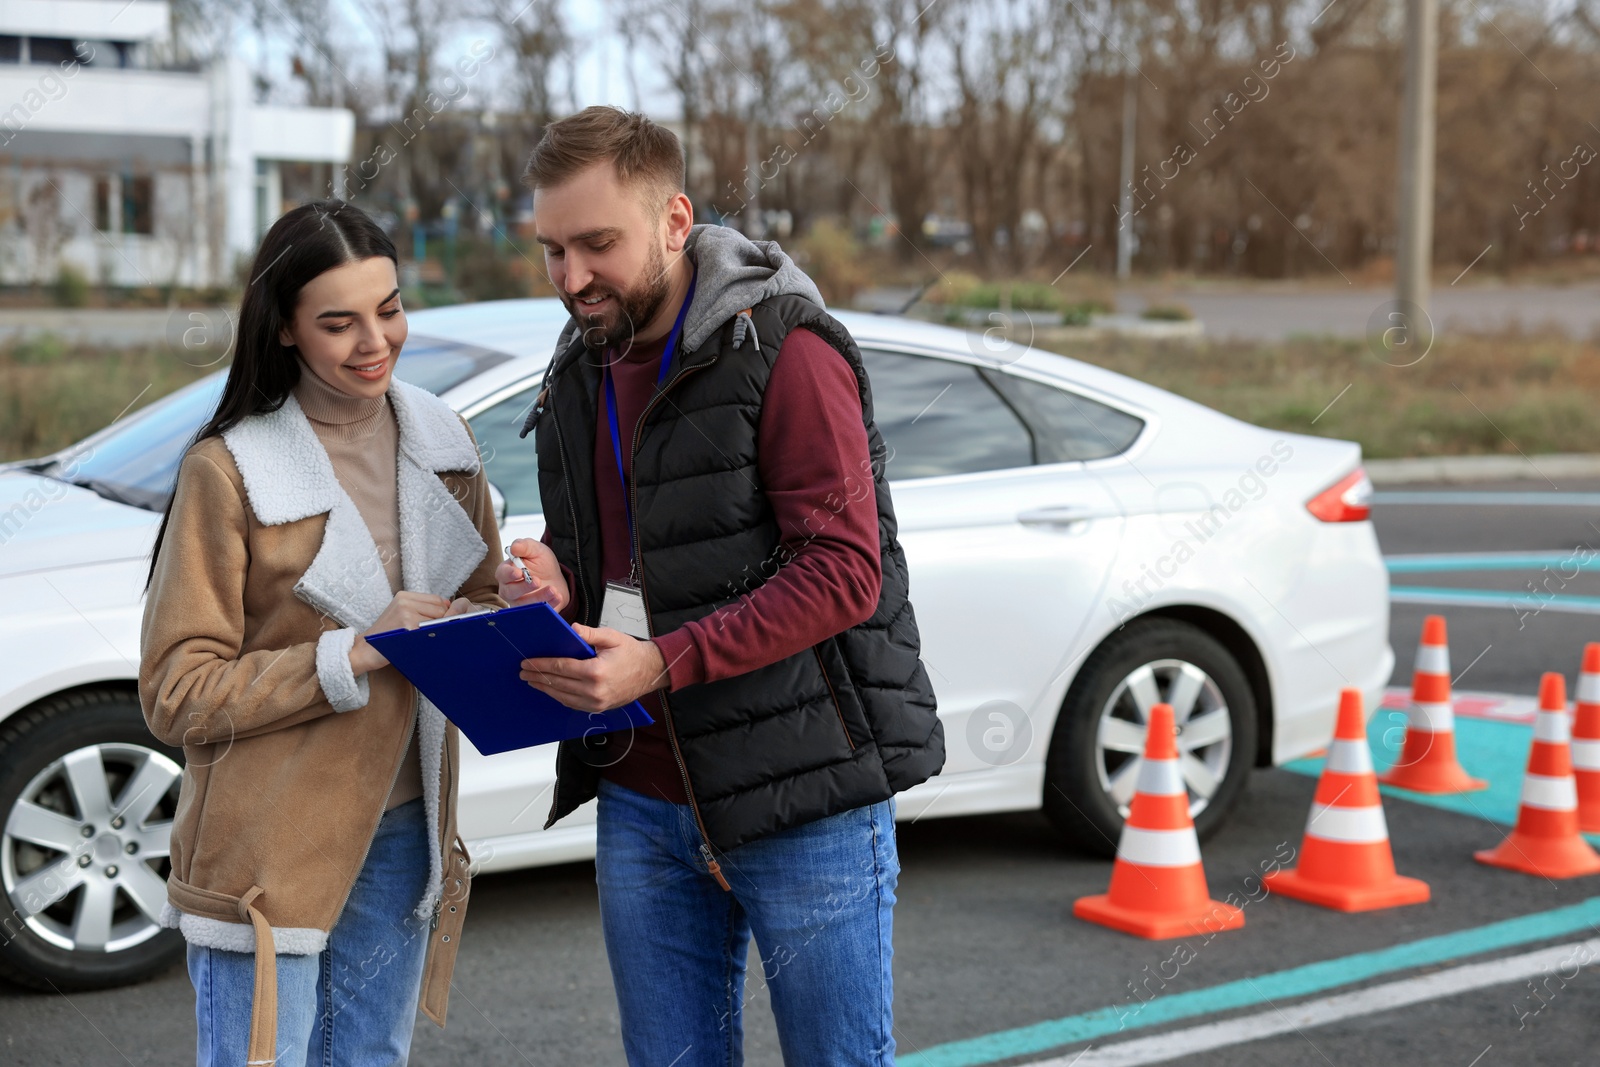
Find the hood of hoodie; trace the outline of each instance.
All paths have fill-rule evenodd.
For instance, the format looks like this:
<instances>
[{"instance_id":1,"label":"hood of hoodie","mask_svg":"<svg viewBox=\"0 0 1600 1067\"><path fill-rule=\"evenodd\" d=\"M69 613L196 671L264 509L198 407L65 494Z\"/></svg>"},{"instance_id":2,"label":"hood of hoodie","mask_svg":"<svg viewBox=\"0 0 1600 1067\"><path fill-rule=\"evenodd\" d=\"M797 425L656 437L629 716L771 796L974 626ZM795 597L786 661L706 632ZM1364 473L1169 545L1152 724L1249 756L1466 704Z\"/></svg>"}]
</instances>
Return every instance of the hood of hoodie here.
<instances>
[{"instance_id":1,"label":"hood of hoodie","mask_svg":"<svg viewBox=\"0 0 1600 1067\"><path fill-rule=\"evenodd\" d=\"M694 298L684 324L682 351L694 351L740 311L766 299L786 295L800 296L825 308L823 298L813 282L774 241L753 241L732 228L702 224L692 228L685 252L696 265L697 275Z\"/></svg>"}]
</instances>

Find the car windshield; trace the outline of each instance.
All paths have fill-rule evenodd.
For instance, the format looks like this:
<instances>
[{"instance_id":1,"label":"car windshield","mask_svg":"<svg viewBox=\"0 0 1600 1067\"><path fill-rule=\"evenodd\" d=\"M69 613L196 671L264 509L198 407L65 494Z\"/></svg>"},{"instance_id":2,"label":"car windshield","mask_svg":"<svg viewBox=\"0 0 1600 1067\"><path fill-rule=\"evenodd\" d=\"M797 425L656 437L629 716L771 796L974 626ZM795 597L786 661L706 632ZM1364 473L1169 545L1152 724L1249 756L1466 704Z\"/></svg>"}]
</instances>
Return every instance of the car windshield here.
<instances>
[{"instance_id":1,"label":"car windshield","mask_svg":"<svg viewBox=\"0 0 1600 1067\"><path fill-rule=\"evenodd\" d=\"M175 483L177 468L196 432L214 411L227 375L223 370L151 404L131 416L61 452L36 472L88 488L108 499L150 510L164 510ZM462 344L412 336L396 365L396 377L438 395L510 357L506 354Z\"/></svg>"}]
</instances>

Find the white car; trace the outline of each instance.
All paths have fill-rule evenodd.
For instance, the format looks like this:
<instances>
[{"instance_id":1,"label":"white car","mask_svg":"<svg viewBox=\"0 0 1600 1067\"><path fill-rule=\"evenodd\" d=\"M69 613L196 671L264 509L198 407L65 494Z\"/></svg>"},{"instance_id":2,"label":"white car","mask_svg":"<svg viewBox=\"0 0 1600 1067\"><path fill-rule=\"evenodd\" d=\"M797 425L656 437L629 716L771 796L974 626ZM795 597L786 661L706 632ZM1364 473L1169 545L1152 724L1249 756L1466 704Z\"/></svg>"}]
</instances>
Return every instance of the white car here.
<instances>
[{"instance_id":1,"label":"white car","mask_svg":"<svg viewBox=\"0 0 1600 1067\"><path fill-rule=\"evenodd\" d=\"M1133 792L1147 709L1158 700L1174 705L1191 807L1202 834L1215 829L1241 794L1251 767L1290 761L1328 743L1340 687L1356 686L1374 708L1394 664L1388 636L1388 581L1366 506L1370 490L1355 444L1257 428L1127 377L1053 354L902 318L840 314L862 347L872 385L923 644L948 744L943 773L899 797L901 819L1043 809L1074 847L1109 856ZM146 733L136 694L141 601L150 544L182 453L220 393L221 373L154 403L58 455L0 470L0 874L6 900L0 974L38 987L81 988L132 980L167 964L181 949L175 933L157 928L181 756ZM470 420L504 509L503 542L542 533L533 441L516 437L566 315L557 301L517 300L415 312L398 375L438 393ZM464 743L460 824L481 871L588 859L595 850L592 804L544 831L555 767L553 746L483 757Z\"/></svg>"}]
</instances>

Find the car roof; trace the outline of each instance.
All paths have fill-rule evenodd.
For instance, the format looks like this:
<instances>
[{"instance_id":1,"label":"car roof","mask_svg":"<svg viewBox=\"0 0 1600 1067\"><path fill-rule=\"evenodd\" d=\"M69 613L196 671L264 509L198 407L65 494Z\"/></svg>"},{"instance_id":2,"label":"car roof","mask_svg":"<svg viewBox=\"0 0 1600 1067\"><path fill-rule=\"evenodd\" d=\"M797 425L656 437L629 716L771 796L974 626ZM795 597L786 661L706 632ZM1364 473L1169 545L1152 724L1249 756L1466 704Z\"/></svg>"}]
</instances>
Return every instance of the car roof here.
<instances>
[{"instance_id":1,"label":"car roof","mask_svg":"<svg viewBox=\"0 0 1600 1067\"><path fill-rule=\"evenodd\" d=\"M1220 413L1133 378L1062 355L1028 347L1029 322L1021 323L1022 344L996 340L989 334L964 331L907 317L835 310L833 314L861 345L883 344L937 353L992 366L1015 366L1154 410L1167 409L1174 403L1222 418ZM562 302L554 298L520 298L424 309L408 315L412 326L422 335L491 349L541 365L547 361L569 316Z\"/></svg>"},{"instance_id":2,"label":"car roof","mask_svg":"<svg viewBox=\"0 0 1600 1067\"><path fill-rule=\"evenodd\" d=\"M435 338L491 349L521 359L547 360L569 315L559 300L552 298L537 298L490 301L424 309L407 313L409 324L419 333Z\"/></svg>"},{"instance_id":3,"label":"car roof","mask_svg":"<svg viewBox=\"0 0 1600 1067\"><path fill-rule=\"evenodd\" d=\"M880 345L935 354L997 368L1007 368L1061 383L1149 420L1153 415L1158 429L1143 439L1142 454L1185 466L1193 461L1192 441L1201 434L1217 457L1254 456L1269 433L1263 428L1121 373L1028 345L1034 325L1025 312L1013 314L1011 334L1020 335L1021 343L1001 339L994 330L980 333L896 315L834 310L830 311L861 346ZM556 298L521 298L425 309L408 315L418 334L499 351L514 359L475 378L463 402L524 380L544 368L570 315ZM1298 446L1318 454L1333 454L1346 464L1351 446L1345 442L1272 430L1272 437L1294 436Z\"/></svg>"}]
</instances>

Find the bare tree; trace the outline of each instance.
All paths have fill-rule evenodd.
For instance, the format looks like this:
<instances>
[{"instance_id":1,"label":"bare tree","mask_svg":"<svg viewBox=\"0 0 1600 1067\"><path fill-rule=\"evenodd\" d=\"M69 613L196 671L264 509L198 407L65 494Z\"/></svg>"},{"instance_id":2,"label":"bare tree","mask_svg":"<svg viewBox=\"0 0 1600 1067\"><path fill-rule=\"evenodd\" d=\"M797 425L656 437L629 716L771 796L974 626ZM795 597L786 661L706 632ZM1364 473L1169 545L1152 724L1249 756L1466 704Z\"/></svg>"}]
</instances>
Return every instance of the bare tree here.
<instances>
[{"instance_id":1,"label":"bare tree","mask_svg":"<svg viewBox=\"0 0 1600 1067\"><path fill-rule=\"evenodd\" d=\"M703 118L707 71L715 60L700 26L706 19L710 5L706 0L619 0L620 22L630 48L642 41L660 64L661 71L678 101L686 155L692 160L696 151L703 150L699 143ZM712 189L697 188L692 167L687 179L689 196L698 202L707 202L717 193Z\"/></svg>"},{"instance_id":2,"label":"bare tree","mask_svg":"<svg viewBox=\"0 0 1600 1067\"><path fill-rule=\"evenodd\" d=\"M307 102L313 106L345 106L349 77L342 64L334 58L340 52L340 40L348 35L337 25L334 7L320 0L261 0L267 16L280 22L294 49L293 72L306 85Z\"/></svg>"},{"instance_id":3,"label":"bare tree","mask_svg":"<svg viewBox=\"0 0 1600 1067\"><path fill-rule=\"evenodd\" d=\"M938 62L940 21L945 14L937 8L923 9L913 0L876 0L869 23L874 56L881 65L876 84L879 96L871 122L881 133L882 152L891 208L901 231L917 249L926 244L922 223L932 210L934 172L932 120L929 83Z\"/></svg>"},{"instance_id":4,"label":"bare tree","mask_svg":"<svg viewBox=\"0 0 1600 1067\"><path fill-rule=\"evenodd\" d=\"M39 175L28 189L23 204L22 221L32 252L32 280L37 284L46 284L53 279L58 268L59 252L65 237L62 224L62 205L56 175L47 172Z\"/></svg>"},{"instance_id":5,"label":"bare tree","mask_svg":"<svg viewBox=\"0 0 1600 1067\"><path fill-rule=\"evenodd\" d=\"M688 190L699 208L720 207L754 232L775 208L806 222L830 214L858 223L877 211L894 217L908 241L895 244L910 263L941 256L922 232L928 215L950 212L971 225L978 264L988 271L1030 270L1045 256L1062 265L1088 242L1108 266L1117 230L1124 85L1136 88L1134 231L1138 236L1137 268L1281 274L1354 268L1389 255L1395 226L1394 167L1400 28L1394 5L1362 0L914 0L613 0L634 105L665 89L691 161ZM312 102L333 102L339 85L356 100L363 138L387 138L400 154L369 194L433 214L444 197L514 182L530 142L567 107L577 50L561 0L473 0L465 9L439 0L362 0L376 55L334 51L340 13L310 0L260 0L236 15L220 0L174 0L194 54L214 48L231 20L252 17L289 46ZM1465 265L1493 244L1487 265L1525 262L1600 245L1599 82L1592 76L1600 46L1600 0L1576 0L1551 17L1536 0L1482 0L1441 13L1436 259ZM453 19L472 19L495 34L501 109L493 118L437 110Z\"/></svg>"},{"instance_id":6,"label":"bare tree","mask_svg":"<svg viewBox=\"0 0 1600 1067\"><path fill-rule=\"evenodd\" d=\"M838 212L849 215L882 210L895 217L908 242L896 245L909 257L926 244L921 225L933 209L934 149L938 136L933 82L946 46L940 31L945 5L915 0L791 0L779 9L788 26L791 61L807 76L797 104L799 137L809 151L832 151L836 156ZM827 99L825 91L842 91L850 102L849 112L817 109L817 99Z\"/></svg>"},{"instance_id":7,"label":"bare tree","mask_svg":"<svg viewBox=\"0 0 1600 1067\"><path fill-rule=\"evenodd\" d=\"M207 62L224 53L242 15L247 19L253 17L250 11L243 12L225 0L170 0L170 34L164 38L158 38L147 44L152 59L162 64L181 65Z\"/></svg>"},{"instance_id":8,"label":"bare tree","mask_svg":"<svg viewBox=\"0 0 1600 1067\"><path fill-rule=\"evenodd\" d=\"M1027 183L1037 170L1043 147L1044 123L1054 101L1064 94L1066 70L1058 55L1063 28L1052 5L1037 0L952 0L950 33L955 105L948 121L966 213L974 231L974 243L984 264L994 267L1003 256L1014 266Z\"/></svg>"},{"instance_id":9,"label":"bare tree","mask_svg":"<svg viewBox=\"0 0 1600 1067\"><path fill-rule=\"evenodd\" d=\"M722 152L712 151L713 159L720 157L726 170L718 174L717 190L731 189L745 231L758 236L764 231L763 206L766 190L781 170L772 136L777 117L800 80L789 49L789 37L776 0L722 0L706 11L700 32L715 57L702 69L702 91L714 114L723 119L718 128L723 136Z\"/></svg>"},{"instance_id":10,"label":"bare tree","mask_svg":"<svg viewBox=\"0 0 1600 1067\"><path fill-rule=\"evenodd\" d=\"M451 102L437 91L435 66L440 46L460 20L462 14L442 0L365 0L366 21L379 41L383 58L381 77L383 112L397 157L395 168L399 199L408 210L415 208L421 218L434 216L450 192L439 179L447 169L443 157L460 150L464 138L458 133L450 137L435 119Z\"/></svg>"},{"instance_id":11,"label":"bare tree","mask_svg":"<svg viewBox=\"0 0 1600 1067\"><path fill-rule=\"evenodd\" d=\"M561 0L482 0L481 15L495 30L508 58L508 80L514 109L533 135L556 117L556 80L560 68L571 63L574 53L574 43L567 29Z\"/></svg>"}]
</instances>

